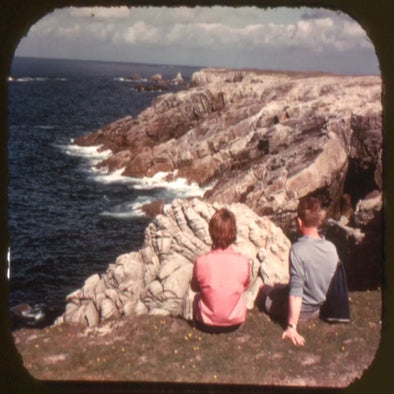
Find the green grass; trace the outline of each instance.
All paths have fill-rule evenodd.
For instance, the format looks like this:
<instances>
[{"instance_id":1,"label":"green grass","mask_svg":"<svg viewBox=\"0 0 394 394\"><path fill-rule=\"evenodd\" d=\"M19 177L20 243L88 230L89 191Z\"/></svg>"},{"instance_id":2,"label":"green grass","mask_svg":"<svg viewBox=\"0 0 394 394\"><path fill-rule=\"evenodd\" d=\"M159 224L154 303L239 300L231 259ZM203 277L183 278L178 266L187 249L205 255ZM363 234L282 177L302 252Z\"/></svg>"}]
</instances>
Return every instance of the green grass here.
<instances>
[{"instance_id":1,"label":"green grass","mask_svg":"<svg viewBox=\"0 0 394 394\"><path fill-rule=\"evenodd\" d=\"M349 324L331 325L317 319L299 324L299 330L306 340L305 347L296 347L289 341L281 341L282 329L280 325L271 321L267 315L256 310L249 311L247 321L235 332L223 334L209 334L200 332L183 319L144 315L104 325L94 329L68 325L37 330L22 329L14 333L17 348L23 358L25 367L38 380L132 381L242 384L267 385L302 385L338 387L345 387L355 380L359 379L371 363L379 346L381 326L381 291L354 292L350 294L352 319Z\"/></svg>"}]
</instances>

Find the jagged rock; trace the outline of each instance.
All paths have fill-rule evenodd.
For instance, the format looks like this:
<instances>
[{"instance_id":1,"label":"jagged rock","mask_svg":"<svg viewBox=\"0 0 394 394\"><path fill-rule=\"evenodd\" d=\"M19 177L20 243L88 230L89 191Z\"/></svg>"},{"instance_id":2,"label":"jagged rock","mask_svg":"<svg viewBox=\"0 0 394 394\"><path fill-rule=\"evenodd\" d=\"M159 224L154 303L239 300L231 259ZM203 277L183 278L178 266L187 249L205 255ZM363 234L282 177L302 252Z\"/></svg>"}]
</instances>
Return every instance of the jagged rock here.
<instances>
[{"instance_id":1,"label":"jagged rock","mask_svg":"<svg viewBox=\"0 0 394 394\"><path fill-rule=\"evenodd\" d=\"M99 315L96 308L94 303L92 299L87 301L83 301L83 314L88 326L93 326L97 325L100 320Z\"/></svg>"},{"instance_id":2,"label":"jagged rock","mask_svg":"<svg viewBox=\"0 0 394 394\"><path fill-rule=\"evenodd\" d=\"M158 199L152 203L145 204L140 208L148 217L152 218L159 214L163 212L164 205L164 201L162 199Z\"/></svg>"},{"instance_id":3,"label":"jagged rock","mask_svg":"<svg viewBox=\"0 0 394 394\"><path fill-rule=\"evenodd\" d=\"M20 324L27 324L30 326L36 326L41 322L42 322L45 317L45 315L40 304L34 305L33 307L26 303L22 303L10 308L10 316L13 327L17 327Z\"/></svg>"},{"instance_id":4,"label":"jagged rock","mask_svg":"<svg viewBox=\"0 0 394 394\"><path fill-rule=\"evenodd\" d=\"M175 78L171 80L171 83L174 84L179 84L184 82L184 79L181 73L182 72L178 72Z\"/></svg>"},{"instance_id":5,"label":"jagged rock","mask_svg":"<svg viewBox=\"0 0 394 394\"><path fill-rule=\"evenodd\" d=\"M148 78L149 81L153 81L155 82L163 80L163 78L161 74L155 74Z\"/></svg>"},{"instance_id":6,"label":"jagged rock","mask_svg":"<svg viewBox=\"0 0 394 394\"><path fill-rule=\"evenodd\" d=\"M355 215L355 224L360 227L364 228L371 225L371 224L375 227L379 227L382 223L382 211L383 201L382 194L377 190L367 195L365 199L359 201L356 207Z\"/></svg>"},{"instance_id":7,"label":"jagged rock","mask_svg":"<svg viewBox=\"0 0 394 394\"><path fill-rule=\"evenodd\" d=\"M141 79L141 75L139 74L135 74L131 76L127 79L134 81L139 80Z\"/></svg>"},{"instance_id":8,"label":"jagged rock","mask_svg":"<svg viewBox=\"0 0 394 394\"><path fill-rule=\"evenodd\" d=\"M365 237L365 233L362 232L359 228L355 228L348 226L342 222L344 221L343 220L337 221L330 219L328 221L328 225L332 230L334 227L334 231L339 235L337 236L341 237L348 242L345 243L349 246L349 239L353 245L357 245L361 244L361 243Z\"/></svg>"},{"instance_id":9,"label":"jagged rock","mask_svg":"<svg viewBox=\"0 0 394 394\"><path fill-rule=\"evenodd\" d=\"M114 154L100 164L112 170L124 168L124 176L152 176L161 170L210 187L205 196L208 201L224 203L243 202L261 215L267 215L286 231L292 224L299 198L309 194L318 194L330 208L331 217L339 218L342 194L350 193L354 204L374 189L382 190L382 168L381 164L382 138L381 78L377 76L343 76L323 74L271 72L218 69L205 69L194 74L191 86L186 90L157 97L152 104L135 119L125 118L122 123L116 122L90 135L76 140L77 144L96 144L110 149ZM367 188L356 195L351 184L361 183L358 177L370 178Z\"/></svg>"},{"instance_id":10,"label":"jagged rock","mask_svg":"<svg viewBox=\"0 0 394 394\"><path fill-rule=\"evenodd\" d=\"M103 320L119 319L121 314L120 313L117 308L115 304L111 299L107 298L105 298L102 303L101 305L100 312L100 319ZM93 324L89 324L90 326Z\"/></svg>"},{"instance_id":11,"label":"jagged rock","mask_svg":"<svg viewBox=\"0 0 394 394\"><path fill-rule=\"evenodd\" d=\"M345 265L348 276L348 285L351 290L359 290L378 287L382 284L383 276L383 269L382 265L383 259L383 208L382 193L376 190L358 202L355 210L348 223L344 223L343 216L339 222L329 219L326 235L336 244L339 254Z\"/></svg>"},{"instance_id":12,"label":"jagged rock","mask_svg":"<svg viewBox=\"0 0 394 394\"><path fill-rule=\"evenodd\" d=\"M54 324L59 324L65 322L94 325L101 321L139 314L156 314L191 317L193 293L190 286L194 262L199 255L210 250L211 242L208 230L208 223L215 210L221 208L220 204L210 204L199 199L190 200L174 200L171 205L166 205L162 214L158 215L146 229L144 243L140 251L119 256L114 264L110 264L104 274L92 276L86 280L83 288L75 291L67 297L66 311ZM260 217L244 204L236 203L228 206L237 218L237 239L233 247L249 258L251 270L251 285L245 296L248 308L252 308L259 288L263 281L268 284L288 282L288 256L290 243L282 231L266 217Z\"/></svg>"},{"instance_id":13,"label":"jagged rock","mask_svg":"<svg viewBox=\"0 0 394 394\"><path fill-rule=\"evenodd\" d=\"M91 276L85 281L83 288L83 297L85 298L89 298L93 295L95 294L95 290L100 283L100 278L98 274L95 274Z\"/></svg>"}]
</instances>

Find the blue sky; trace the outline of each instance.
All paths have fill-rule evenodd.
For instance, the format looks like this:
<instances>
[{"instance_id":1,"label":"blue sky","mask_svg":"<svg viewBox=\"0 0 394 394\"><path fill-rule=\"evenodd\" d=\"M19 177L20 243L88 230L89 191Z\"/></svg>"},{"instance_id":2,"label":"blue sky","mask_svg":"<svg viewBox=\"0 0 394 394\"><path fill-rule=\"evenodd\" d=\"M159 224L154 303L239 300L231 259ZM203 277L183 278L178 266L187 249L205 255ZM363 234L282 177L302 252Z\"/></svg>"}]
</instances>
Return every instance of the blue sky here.
<instances>
[{"instance_id":1,"label":"blue sky","mask_svg":"<svg viewBox=\"0 0 394 394\"><path fill-rule=\"evenodd\" d=\"M318 71L357 74L379 73L379 66L372 44L359 24L343 13L324 9L296 8L278 8L265 10L253 7L243 7L235 9L231 7L203 7L187 8L141 7L135 8L121 7L79 8L71 7L54 11L32 26L28 34L20 43L15 54L21 56L79 59L203 66Z\"/></svg>"}]
</instances>

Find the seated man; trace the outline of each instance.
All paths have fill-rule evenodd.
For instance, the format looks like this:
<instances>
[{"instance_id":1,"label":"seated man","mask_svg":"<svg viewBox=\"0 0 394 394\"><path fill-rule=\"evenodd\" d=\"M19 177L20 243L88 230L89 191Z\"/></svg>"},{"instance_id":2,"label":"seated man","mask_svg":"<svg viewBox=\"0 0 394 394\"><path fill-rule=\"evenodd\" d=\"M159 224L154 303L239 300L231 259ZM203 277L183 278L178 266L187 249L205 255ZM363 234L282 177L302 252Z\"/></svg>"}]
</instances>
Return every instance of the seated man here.
<instances>
[{"instance_id":1,"label":"seated man","mask_svg":"<svg viewBox=\"0 0 394 394\"><path fill-rule=\"evenodd\" d=\"M306 339L297 332L298 320L305 321L319 316L320 308L326 299L326 295L339 260L336 248L334 244L320 236L318 229L325 213L321 208L321 204L319 200L313 197L306 197L300 200L297 211L297 223L302 236L292 246L290 250L290 285L272 289L264 284L260 293L259 299L264 298L264 306L266 311L273 316L287 318L287 325L281 339L289 339L296 345L304 345Z\"/></svg>"}]
</instances>

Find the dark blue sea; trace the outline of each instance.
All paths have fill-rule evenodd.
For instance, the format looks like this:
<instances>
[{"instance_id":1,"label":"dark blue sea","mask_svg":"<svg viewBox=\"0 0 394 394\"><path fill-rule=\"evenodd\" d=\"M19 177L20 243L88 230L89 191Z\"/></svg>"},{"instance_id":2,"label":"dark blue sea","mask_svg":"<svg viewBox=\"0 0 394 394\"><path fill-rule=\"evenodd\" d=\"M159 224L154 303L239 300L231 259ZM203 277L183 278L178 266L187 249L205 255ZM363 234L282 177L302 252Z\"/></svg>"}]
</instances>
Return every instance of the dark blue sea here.
<instances>
[{"instance_id":1,"label":"dark blue sea","mask_svg":"<svg viewBox=\"0 0 394 394\"><path fill-rule=\"evenodd\" d=\"M137 208L142 204L162 197L167 203L174 198L197 192L182 182L167 184L160 175L152 179L134 179L121 176L119 172L111 173L93 167L109 153L98 153L97 148L79 148L73 144L73 139L91 132L111 122L128 115L135 117L151 104L153 98L165 92L135 91L135 84L126 78L139 73L143 80L159 72L166 79L173 79L180 71L187 83L198 68L168 65L157 65L46 59L14 58L9 81L9 125L8 162L10 179L8 189L9 206L8 225L11 244L10 285L10 308L22 303L27 303L44 318L39 320L41 324L49 324L64 311L66 295L80 287L91 274L103 272L120 254L140 249L148 221Z\"/></svg>"}]
</instances>

